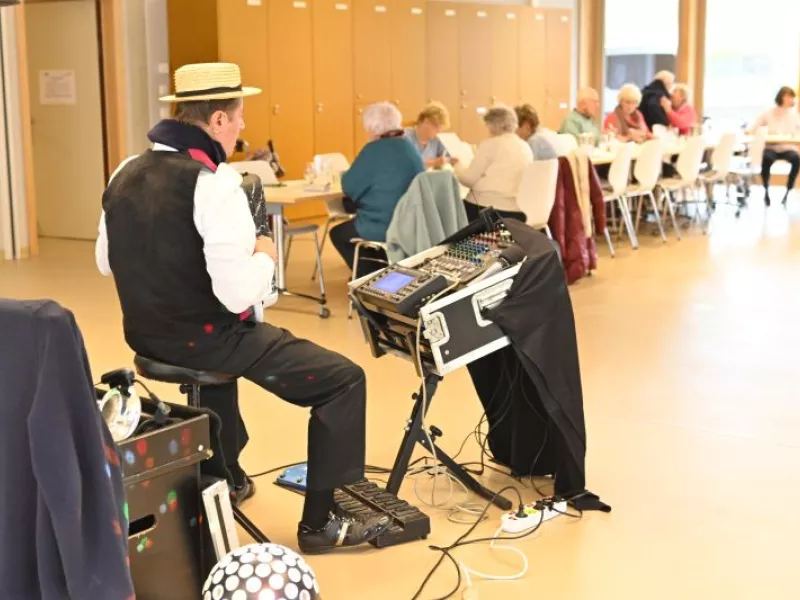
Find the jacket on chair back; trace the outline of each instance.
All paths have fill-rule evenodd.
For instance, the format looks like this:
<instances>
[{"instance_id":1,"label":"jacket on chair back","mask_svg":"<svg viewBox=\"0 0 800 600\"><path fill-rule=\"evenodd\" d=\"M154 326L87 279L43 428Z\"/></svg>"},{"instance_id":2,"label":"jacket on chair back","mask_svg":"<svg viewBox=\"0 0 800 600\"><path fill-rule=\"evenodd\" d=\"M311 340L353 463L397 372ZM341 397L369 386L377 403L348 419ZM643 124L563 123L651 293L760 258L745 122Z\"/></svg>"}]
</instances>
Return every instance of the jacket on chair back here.
<instances>
[{"instance_id":1,"label":"jacket on chair back","mask_svg":"<svg viewBox=\"0 0 800 600\"><path fill-rule=\"evenodd\" d=\"M0 300L0 481L0 598L7 600L132 600L133 588L127 564L127 524L118 452L96 406L95 394L82 339L72 314L53 302Z\"/></svg>"}]
</instances>

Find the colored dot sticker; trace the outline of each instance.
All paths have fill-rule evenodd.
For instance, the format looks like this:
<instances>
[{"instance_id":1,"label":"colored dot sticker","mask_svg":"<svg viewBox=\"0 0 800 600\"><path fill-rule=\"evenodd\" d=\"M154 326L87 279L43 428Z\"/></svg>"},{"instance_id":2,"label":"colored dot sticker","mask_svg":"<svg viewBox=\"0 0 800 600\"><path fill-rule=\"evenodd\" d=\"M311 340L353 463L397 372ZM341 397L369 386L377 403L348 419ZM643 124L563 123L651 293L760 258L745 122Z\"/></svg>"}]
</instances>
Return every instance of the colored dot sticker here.
<instances>
[{"instance_id":1,"label":"colored dot sticker","mask_svg":"<svg viewBox=\"0 0 800 600\"><path fill-rule=\"evenodd\" d=\"M126 520L129 520L129 507L128 503L124 503L123 508L123 513L125 517Z\"/></svg>"},{"instance_id":2,"label":"colored dot sticker","mask_svg":"<svg viewBox=\"0 0 800 600\"><path fill-rule=\"evenodd\" d=\"M136 457L134 453L130 450L125 451L125 459L126 463L130 465L134 465L136 461Z\"/></svg>"},{"instance_id":3,"label":"colored dot sticker","mask_svg":"<svg viewBox=\"0 0 800 600\"><path fill-rule=\"evenodd\" d=\"M146 460L145 464L147 469L152 469L154 466L154 458L152 457L148 457Z\"/></svg>"},{"instance_id":4,"label":"colored dot sticker","mask_svg":"<svg viewBox=\"0 0 800 600\"><path fill-rule=\"evenodd\" d=\"M314 381L316 378L316 376L314 375L309 375L305 378L309 381Z\"/></svg>"},{"instance_id":5,"label":"colored dot sticker","mask_svg":"<svg viewBox=\"0 0 800 600\"><path fill-rule=\"evenodd\" d=\"M159 511L162 515L167 513L167 508L166 504L161 504L159 508Z\"/></svg>"},{"instance_id":6,"label":"colored dot sticker","mask_svg":"<svg viewBox=\"0 0 800 600\"><path fill-rule=\"evenodd\" d=\"M148 444L147 446L147 441L143 439L141 439L137 441L136 445L136 449L137 453L141 456L143 456L147 454Z\"/></svg>"},{"instance_id":7,"label":"colored dot sticker","mask_svg":"<svg viewBox=\"0 0 800 600\"><path fill-rule=\"evenodd\" d=\"M112 474L111 467L107 462L106 465L106 472L108 477L111 478Z\"/></svg>"},{"instance_id":8,"label":"colored dot sticker","mask_svg":"<svg viewBox=\"0 0 800 600\"><path fill-rule=\"evenodd\" d=\"M179 446L177 441L172 439L169 443L168 447L170 454L174 455L178 453L179 449Z\"/></svg>"},{"instance_id":9,"label":"colored dot sticker","mask_svg":"<svg viewBox=\"0 0 800 600\"><path fill-rule=\"evenodd\" d=\"M211 324L205 324L204 326L204 330L206 334L210 334L213 333L214 329L214 326Z\"/></svg>"},{"instance_id":10,"label":"colored dot sticker","mask_svg":"<svg viewBox=\"0 0 800 600\"><path fill-rule=\"evenodd\" d=\"M196 527L198 523L198 521L196 517L192 517L194 518L191 518L189 523L192 528Z\"/></svg>"},{"instance_id":11,"label":"colored dot sticker","mask_svg":"<svg viewBox=\"0 0 800 600\"><path fill-rule=\"evenodd\" d=\"M181 443L183 446L187 446L190 444L191 440L191 430L188 428L184 428L181 432Z\"/></svg>"}]
</instances>

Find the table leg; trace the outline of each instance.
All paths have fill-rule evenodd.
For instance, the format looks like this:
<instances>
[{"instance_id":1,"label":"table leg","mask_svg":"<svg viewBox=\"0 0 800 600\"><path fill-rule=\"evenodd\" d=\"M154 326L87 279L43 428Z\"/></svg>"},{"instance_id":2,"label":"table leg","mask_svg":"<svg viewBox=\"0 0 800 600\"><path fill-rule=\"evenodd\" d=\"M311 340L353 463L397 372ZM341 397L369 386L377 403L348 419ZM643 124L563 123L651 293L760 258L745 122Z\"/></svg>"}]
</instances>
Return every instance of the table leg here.
<instances>
[{"instance_id":1,"label":"table leg","mask_svg":"<svg viewBox=\"0 0 800 600\"><path fill-rule=\"evenodd\" d=\"M279 293L283 293L286 289L285 280L285 241L283 211L281 206L274 212L273 229L273 237L277 252L276 271L276 283Z\"/></svg>"}]
</instances>

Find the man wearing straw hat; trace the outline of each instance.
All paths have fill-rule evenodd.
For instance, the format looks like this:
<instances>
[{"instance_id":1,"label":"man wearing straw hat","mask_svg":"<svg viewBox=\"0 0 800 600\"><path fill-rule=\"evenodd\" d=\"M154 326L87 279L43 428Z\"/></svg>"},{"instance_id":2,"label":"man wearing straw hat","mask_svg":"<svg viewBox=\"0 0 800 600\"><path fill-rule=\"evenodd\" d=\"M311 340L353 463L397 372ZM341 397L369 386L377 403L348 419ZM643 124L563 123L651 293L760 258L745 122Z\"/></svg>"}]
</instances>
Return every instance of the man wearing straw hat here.
<instances>
[{"instance_id":1,"label":"man wearing straw hat","mask_svg":"<svg viewBox=\"0 0 800 600\"><path fill-rule=\"evenodd\" d=\"M363 370L343 356L256 319L270 291L276 259L272 240L257 236L240 175L226 163L244 126L242 98L260 93L259 89L243 87L239 68L232 64L215 63L184 66L175 72L175 94L161 99L176 104L175 118L160 121L148 134L153 149L125 161L115 172L105 192L96 251L97 266L105 276L113 273L122 309L126 342L140 355L181 367L225 373L243 377L290 403L312 409L308 431L308 490L298 533L300 549L310 554L368 542L388 528L388 517L359 523L334 515L334 489L364 478L366 385ZM239 455L249 439L238 407L237 384L203 387L201 404L221 416L221 448L234 485L234 500L240 502L253 495L256 486L239 465Z\"/></svg>"}]
</instances>

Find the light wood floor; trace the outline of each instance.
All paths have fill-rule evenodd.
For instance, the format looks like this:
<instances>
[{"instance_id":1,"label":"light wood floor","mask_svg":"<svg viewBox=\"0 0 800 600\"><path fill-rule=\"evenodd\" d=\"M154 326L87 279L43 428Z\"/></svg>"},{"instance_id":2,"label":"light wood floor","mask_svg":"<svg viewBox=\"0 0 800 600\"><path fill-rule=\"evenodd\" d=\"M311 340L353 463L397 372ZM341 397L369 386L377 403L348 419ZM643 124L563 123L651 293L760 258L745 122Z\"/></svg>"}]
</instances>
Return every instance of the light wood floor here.
<instances>
[{"instance_id":1,"label":"light wood floor","mask_svg":"<svg viewBox=\"0 0 800 600\"><path fill-rule=\"evenodd\" d=\"M717 218L708 237L689 231L684 241L665 244L643 233L641 250L634 252L620 241L616 260L603 247L599 272L572 287L579 337L588 436L587 485L614 507L611 514L589 514L579 523L562 518L546 523L535 537L519 543L532 563L526 579L514 583L481 582L476 585L482 599L527 600L538 596L565 599L797 598L800 485L800 394L797 389L800 291L800 208L752 208L737 223L730 214ZM132 363L122 336L119 310L113 284L94 271L92 244L45 240L39 260L0 264L0 297L52 297L75 312L87 343L94 375ZM289 297L268 313L269 320L349 356L367 370L369 385L368 461L373 464L391 466L416 384L411 366L394 358L372 359L354 321L347 321L344 294L345 271L330 247L325 255L334 316L322 322L309 304ZM372 548L311 559L327 600L409 600L438 556L423 542L377 551ZM243 405L252 440L243 457L250 473L304 459L306 415L243 383ZM446 378L428 421L444 429L443 448L453 451L476 423L481 412L465 371ZM302 499L261 479L257 496L245 507L273 540L293 547ZM475 568L500 574L516 571L516 560L483 546L460 550L456 555ZM309 286L311 244L297 241L293 251L290 282ZM430 543L448 545L465 529L446 520L447 511L429 509L434 524ZM456 581L452 566L444 564L423 598L442 596ZM481 536L491 535L498 525L499 512L492 510L492 518L477 529ZM157 385L165 400L179 401L176 389ZM464 457L478 458L476 444L470 443ZM487 479L493 487L508 483L501 475ZM408 482L402 496L417 503ZM429 482L421 481L419 490L430 491Z\"/></svg>"}]
</instances>

